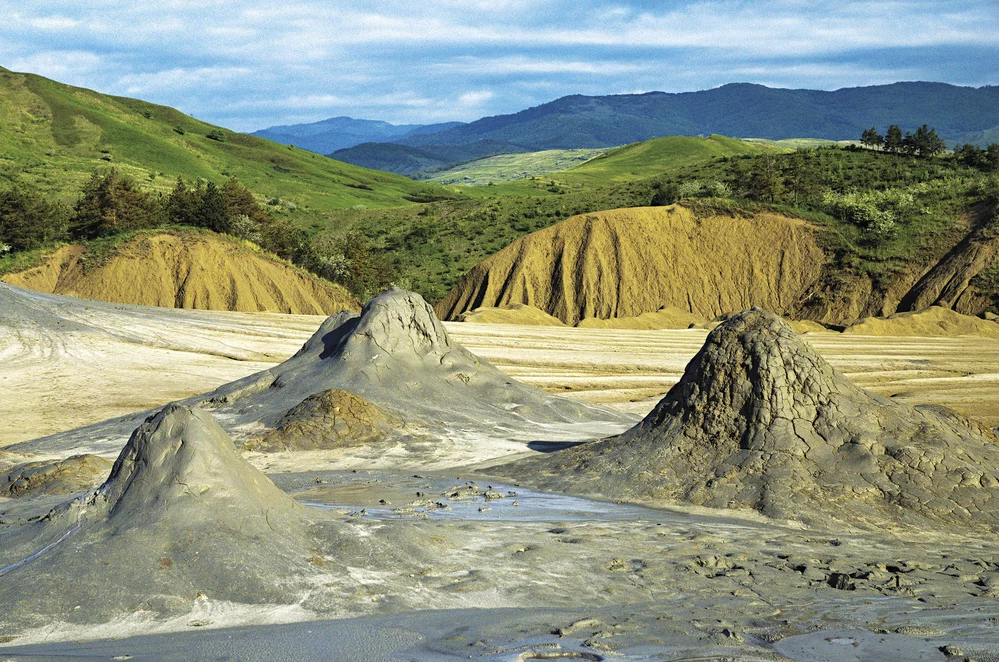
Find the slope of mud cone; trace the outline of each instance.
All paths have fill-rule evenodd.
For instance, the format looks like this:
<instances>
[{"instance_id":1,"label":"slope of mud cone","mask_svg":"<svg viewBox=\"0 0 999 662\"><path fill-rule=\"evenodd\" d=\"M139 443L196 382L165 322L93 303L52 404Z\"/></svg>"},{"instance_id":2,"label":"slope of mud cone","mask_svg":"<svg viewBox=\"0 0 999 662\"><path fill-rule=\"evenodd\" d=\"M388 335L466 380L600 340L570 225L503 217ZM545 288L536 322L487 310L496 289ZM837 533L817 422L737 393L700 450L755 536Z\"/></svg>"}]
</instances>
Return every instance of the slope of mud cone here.
<instances>
[{"instance_id":1,"label":"slope of mud cone","mask_svg":"<svg viewBox=\"0 0 999 662\"><path fill-rule=\"evenodd\" d=\"M999 338L999 323L988 320L961 314L940 306L933 306L925 310L917 312L898 313L885 318L865 318L846 328L843 332L847 334L881 336L949 336L972 335L994 338Z\"/></svg>"},{"instance_id":2,"label":"slope of mud cone","mask_svg":"<svg viewBox=\"0 0 999 662\"><path fill-rule=\"evenodd\" d=\"M245 244L220 235L179 232L141 236L127 242L99 266L87 265L83 248L74 244L60 248L38 267L2 277L6 283L47 293L62 294L108 302L194 309L305 314L330 314L345 308L356 309L359 305L343 288L251 249Z\"/></svg>"},{"instance_id":3,"label":"slope of mud cone","mask_svg":"<svg viewBox=\"0 0 999 662\"><path fill-rule=\"evenodd\" d=\"M243 449L268 452L292 450L316 450L358 445L381 440L403 426L402 419L387 413L379 407L347 391L339 389L331 389L311 395L287 412L277 428L262 438L253 439L245 443Z\"/></svg>"},{"instance_id":4,"label":"slope of mud cone","mask_svg":"<svg viewBox=\"0 0 999 662\"><path fill-rule=\"evenodd\" d=\"M292 408L314 395L333 389L351 392L424 435L438 436L457 431L488 436L515 436L537 438L538 424L604 422L617 425L628 420L626 415L553 396L510 378L454 341L426 302L415 293L392 289L366 303L360 315L344 312L329 318L294 357L274 368L218 389L210 399L229 407L249 411L269 429L281 426Z\"/></svg>"},{"instance_id":5,"label":"slope of mud cone","mask_svg":"<svg viewBox=\"0 0 999 662\"><path fill-rule=\"evenodd\" d=\"M91 489L103 482L112 466L108 460L94 455L76 455L63 460L51 461L35 461L16 465L0 476L0 497L25 497L68 493Z\"/></svg>"},{"instance_id":6,"label":"slope of mud cone","mask_svg":"<svg viewBox=\"0 0 999 662\"><path fill-rule=\"evenodd\" d=\"M116 461L106 482L96 491L54 511L36 523L0 535L0 602L6 606L5 621L56 614L68 622L100 622L141 609L164 614L188 612L198 596L244 604L290 604L301 598L298 580L312 572L307 558L316 552L308 533L311 517L321 517L322 513L309 513L240 457L230 439L207 412L172 404L148 419L133 434Z\"/></svg>"},{"instance_id":7,"label":"slope of mud cone","mask_svg":"<svg viewBox=\"0 0 999 662\"><path fill-rule=\"evenodd\" d=\"M499 307L517 303L533 306L571 325L585 318L604 319L634 317L666 307L683 309L702 320L757 305L780 313L793 312L804 293L820 276L825 257L807 223L775 214L697 216L691 209L676 205L669 207L623 209L577 216L519 239L473 268L436 308L443 319L455 320L463 313L480 307Z\"/></svg>"},{"instance_id":8,"label":"slope of mud cone","mask_svg":"<svg viewBox=\"0 0 999 662\"><path fill-rule=\"evenodd\" d=\"M472 323L505 324L547 326L565 326L562 321L532 306L517 303L499 307L481 307L471 311L463 313L458 317L458 321Z\"/></svg>"},{"instance_id":9,"label":"slope of mud cone","mask_svg":"<svg viewBox=\"0 0 999 662\"><path fill-rule=\"evenodd\" d=\"M554 489L594 493L616 498L677 500L717 508L753 508L769 516L826 522L830 516L852 522L883 527L887 522L995 527L999 524L999 447L993 434L964 426L959 418L932 408L909 407L864 391L851 383L798 338L783 320L756 308L732 317L711 333L681 379L642 422L621 436L505 466L501 472Z\"/></svg>"}]
</instances>

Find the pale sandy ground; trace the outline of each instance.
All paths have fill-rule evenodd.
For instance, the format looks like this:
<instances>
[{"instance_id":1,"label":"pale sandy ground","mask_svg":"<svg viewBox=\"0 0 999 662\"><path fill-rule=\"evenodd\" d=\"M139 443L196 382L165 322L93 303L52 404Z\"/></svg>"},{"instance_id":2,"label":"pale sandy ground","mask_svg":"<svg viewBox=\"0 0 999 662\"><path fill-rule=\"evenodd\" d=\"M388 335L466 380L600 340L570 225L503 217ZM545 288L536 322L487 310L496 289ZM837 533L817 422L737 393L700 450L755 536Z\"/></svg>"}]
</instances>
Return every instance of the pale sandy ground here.
<instances>
[{"instance_id":1,"label":"pale sandy ground","mask_svg":"<svg viewBox=\"0 0 999 662\"><path fill-rule=\"evenodd\" d=\"M189 397L274 365L292 355L320 324L323 317L122 307L113 314L97 307L71 313L105 333L15 332L0 325L0 447ZM450 323L446 326L458 341L512 376L546 390L644 415L681 375L683 369L708 334L700 330L664 331L609 330ZM817 333L805 337L823 356L862 387L909 402L947 405L990 426L999 426L999 341L985 338L886 338Z\"/></svg>"}]
</instances>

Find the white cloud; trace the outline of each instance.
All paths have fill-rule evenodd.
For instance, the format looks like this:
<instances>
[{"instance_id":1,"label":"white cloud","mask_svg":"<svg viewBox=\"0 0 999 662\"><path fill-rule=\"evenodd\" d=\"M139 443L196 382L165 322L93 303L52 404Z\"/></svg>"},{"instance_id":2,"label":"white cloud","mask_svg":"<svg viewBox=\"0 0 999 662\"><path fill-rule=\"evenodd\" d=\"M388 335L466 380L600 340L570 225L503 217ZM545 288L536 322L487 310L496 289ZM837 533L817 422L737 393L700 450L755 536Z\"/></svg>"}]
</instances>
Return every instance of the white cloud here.
<instances>
[{"instance_id":1,"label":"white cloud","mask_svg":"<svg viewBox=\"0 0 999 662\"><path fill-rule=\"evenodd\" d=\"M62 16L55 15L51 16L32 18L27 21L30 26L36 28L43 30L64 30L73 29L79 26L79 22L73 19Z\"/></svg>"},{"instance_id":2,"label":"white cloud","mask_svg":"<svg viewBox=\"0 0 999 662\"><path fill-rule=\"evenodd\" d=\"M246 67L206 67L192 69L176 68L150 73L128 74L117 79L116 87L132 95L151 94L161 94L165 92L175 92L208 87L216 87L252 75L253 70Z\"/></svg>"},{"instance_id":3,"label":"white cloud","mask_svg":"<svg viewBox=\"0 0 999 662\"><path fill-rule=\"evenodd\" d=\"M92 52L80 50L45 50L35 52L28 55L16 58L4 66L12 70L35 73L64 82L80 85L84 84L90 74L100 71L104 64L102 57Z\"/></svg>"},{"instance_id":4,"label":"white cloud","mask_svg":"<svg viewBox=\"0 0 999 662\"><path fill-rule=\"evenodd\" d=\"M495 97L495 92L488 90L481 90L466 93L459 96L458 103L465 108L476 108L481 106Z\"/></svg>"},{"instance_id":5,"label":"white cloud","mask_svg":"<svg viewBox=\"0 0 999 662\"><path fill-rule=\"evenodd\" d=\"M999 17L994 0L893 0L888 2L813 0L681 0L660 4L642 0L472 0L378 0L292 0L284 5L270 0L165 0L154 3L114 0L69 3L64 0L0 0L0 64L113 93L134 95L173 105L211 121L228 121L235 128L257 128L315 112L309 120L341 113L410 122L443 119L475 119L478 115L513 111L569 93L601 94L660 89L671 91L701 89L736 80L821 89L906 78L943 79L967 83L996 83L999 66Z\"/></svg>"}]
</instances>

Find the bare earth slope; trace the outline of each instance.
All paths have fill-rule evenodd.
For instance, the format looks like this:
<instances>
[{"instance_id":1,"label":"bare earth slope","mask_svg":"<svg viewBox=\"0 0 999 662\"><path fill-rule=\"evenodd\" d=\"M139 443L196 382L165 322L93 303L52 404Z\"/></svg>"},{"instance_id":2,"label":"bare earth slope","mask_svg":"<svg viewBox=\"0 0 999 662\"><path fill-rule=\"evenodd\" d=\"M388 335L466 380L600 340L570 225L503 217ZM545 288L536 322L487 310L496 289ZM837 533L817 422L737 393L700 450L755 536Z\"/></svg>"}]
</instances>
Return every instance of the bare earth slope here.
<instances>
[{"instance_id":1,"label":"bare earth slope","mask_svg":"<svg viewBox=\"0 0 999 662\"><path fill-rule=\"evenodd\" d=\"M565 326L561 321L545 312L524 304L515 303L500 307L480 307L460 315L459 321L471 323L508 324L540 326Z\"/></svg>"},{"instance_id":2,"label":"bare earth slope","mask_svg":"<svg viewBox=\"0 0 999 662\"><path fill-rule=\"evenodd\" d=\"M503 467L499 472L555 489L629 499L669 499L718 508L752 508L770 516L825 523L831 517L848 522L884 527L901 522L925 526L954 525L995 529L999 524L999 451L994 434L941 408L910 407L859 389L821 358L780 319L757 308L732 317L712 332L679 381L640 424L620 436Z\"/></svg>"},{"instance_id":3,"label":"bare earth slope","mask_svg":"<svg viewBox=\"0 0 999 662\"><path fill-rule=\"evenodd\" d=\"M805 222L773 214L698 216L688 208L676 206L624 209L577 216L521 238L476 266L436 308L442 318L454 320L467 311L484 306L495 307L521 303L536 307L571 325L587 318L633 317L665 307L682 308L705 320L725 313L758 305L782 314L793 310L806 289L818 279L825 257Z\"/></svg>"},{"instance_id":4,"label":"bare earth slope","mask_svg":"<svg viewBox=\"0 0 999 662\"><path fill-rule=\"evenodd\" d=\"M63 294L109 302L194 309L327 315L345 309L358 309L358 303L343 288L252 250L246 245L228 238L207 233L166 233L140 236L126 243L97 268L85 266L82 246L70 245L59 249L38 267L2 278L7 283L47 293Z\"/></svg>"},{"instance_id":5,"label":"bare earth slope","mask_svg":"<svg viewBox=\"0 0 999 662\"><path fill-rule=\"evenodd\" d=\"M865 318L844 329L845 334L880 336L915 336L928 337L972 335L989 338L999 338L999 323L992 321L958 313L950 309L939 306L932 306L918 312L897 313L886 318Z\"/></svg>"}]
</instances>

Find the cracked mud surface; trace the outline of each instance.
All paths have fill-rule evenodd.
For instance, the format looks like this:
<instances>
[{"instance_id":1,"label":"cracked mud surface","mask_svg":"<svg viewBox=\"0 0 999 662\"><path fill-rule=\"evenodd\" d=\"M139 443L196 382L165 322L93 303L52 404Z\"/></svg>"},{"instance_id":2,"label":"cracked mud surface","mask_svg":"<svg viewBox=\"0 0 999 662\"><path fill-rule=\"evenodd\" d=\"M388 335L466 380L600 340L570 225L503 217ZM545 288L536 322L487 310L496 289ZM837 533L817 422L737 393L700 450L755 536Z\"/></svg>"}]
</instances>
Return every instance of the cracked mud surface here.
<instances>
[{"instance_id":1,"label":"cracked mud surface","mask_svg":"<svg viewBox=\"0 0 999 662\"><path fill-rule=\"evenodd\" d=\"M875 527L938 526L994 531L999 522L999 440L993 432L944 409L908 406L860 389L823 359L780 318L756 308L736 315L714 330L687 367L683 377L639 425L616 437L496 468L496 473L513 476L549 489L629 500L668 500L718 508L751 508L771 517L817 522L831 518Z\"/></svg>"}]
</instances>

